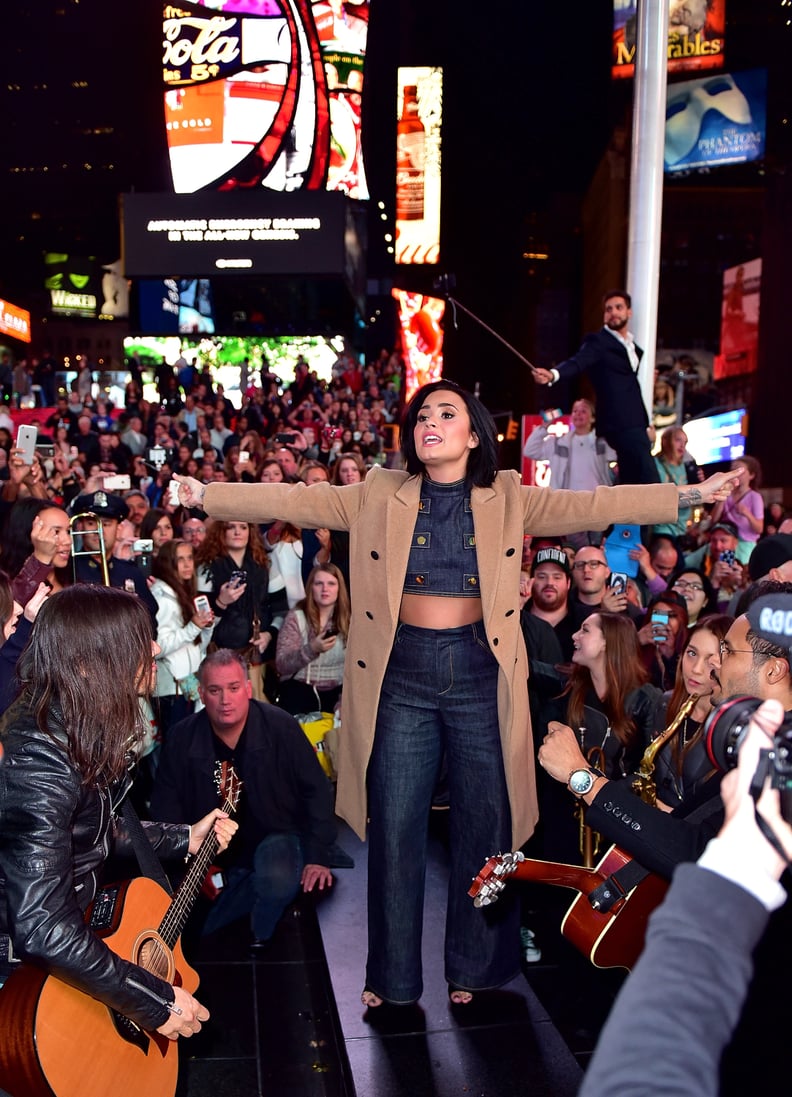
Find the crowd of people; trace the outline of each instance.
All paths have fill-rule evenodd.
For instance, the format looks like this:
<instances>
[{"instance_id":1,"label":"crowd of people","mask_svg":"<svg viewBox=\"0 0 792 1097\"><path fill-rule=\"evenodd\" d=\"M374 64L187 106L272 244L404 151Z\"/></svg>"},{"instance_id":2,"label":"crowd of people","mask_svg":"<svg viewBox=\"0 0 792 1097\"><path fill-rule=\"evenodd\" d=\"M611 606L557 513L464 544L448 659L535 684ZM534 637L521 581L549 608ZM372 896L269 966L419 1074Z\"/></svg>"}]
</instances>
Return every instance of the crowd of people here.
<instances>
[{"instance_id":1,"label":"crowd of people","mask_svg":"<svg viewBox=\"0 0 792 1097\"><path fill-rule=\"evenodd\" d=\"M199 837L215 826L225 846L234 832L217 805L214 772L219 761L237 765L247 788L240 837L227 851L226 885L205 919L205 933L249 914L253 949L265 949L285 908L299 891L330 888L333 868L351 863L335 843L337 813L369 844L368 955L361 1002L369 1011L414 1003L422 994L421 930L429 813L441 774L448 789L450 874L444 956L450 1003L457 1008L517 975L522 961L542 955L531 920L541 899L510 894L486 912L472 906L466 888L492 852L514 848L547 860L591 859L579 835L620 842L643 866L670 878L678 863L697 858L723 821L719 772L705 751L703 726L716 701L740 691L792 707L789 652L751 623L751 599L792 592L792 537L777 510L763 511L758 462L746 456L709 478L690 466L683 429L671 426L650 464L635 422L626 436L611 409L600 445L600 406L578 399L566 449L539 429L529 447L551 461L559 482L548 490L522 485L516 472L499 471L496 426L482 403L449 380L424 385L400 411L400 376L394 356L384 353L364 369L344 359L324 386L301 361L289 387L264 371L235 410L207 371L185 361L155 371L159 403L147 406L134 369L125 407L113 410L81 388L61 397L47 423L52 449L25 459L8 433L0 499L0 702L6 712L1 735L11 760L49 734L47 766L66 765L101 796L129 785L122 740L149 760L142 809L151 815L150 837L171 854L185 850L185 831L156 828L200 816ZM73 619L85 598L86 623L101 612L86 584L113 587L136 638L126 662L151 642L157 678L123 672L137 711L113 711L116 743L102 752L58 693L76 688L61 675L43 695L34 673L56 654L43 633ZM0 802L0 879L7 897L0 932L10 942L0 980L18 957L43 964L168 1036L190 1033L163 1018L174 993L157 982L158 1011L119 991L129 972L107 969L94 987L59 956L50 964L44 943L30 949L14 919L18 888L17 843L31 826L7 764ZM606 370L640 358L626 328L630 299L620 291L606 297L605 328L572 363L534 374L545 385L593 370L599 399L618 400ZM334 789L296 720L332 712L339 727ZM657 754L656 804L643 803L631 782L647 748L678 717L679 731ZM625 572L609 563L609 532L628 523L642 528ZM74 678L110 656L88 643L71 651ZM59 892L51 915L74 917L86 904ZM207 1014L198 1002L183 1000L193 1032ZM392 453L387 425L399 423L401 452ZM40 698L54 705L56 732Z\"/></svg>"}]
</instances>

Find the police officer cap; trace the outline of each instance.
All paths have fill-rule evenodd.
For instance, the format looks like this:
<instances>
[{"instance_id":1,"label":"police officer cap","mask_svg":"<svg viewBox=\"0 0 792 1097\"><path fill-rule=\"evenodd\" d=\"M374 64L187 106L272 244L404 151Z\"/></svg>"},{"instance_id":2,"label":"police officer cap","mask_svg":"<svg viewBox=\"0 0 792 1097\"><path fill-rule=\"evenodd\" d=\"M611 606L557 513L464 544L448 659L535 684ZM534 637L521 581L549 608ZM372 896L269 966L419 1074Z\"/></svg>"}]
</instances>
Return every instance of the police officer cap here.
<instances>
[{"instance_id":1,"label":"police officer cap","mask_svg":"<svg viewBox=\"0 0 792 1097\"><path fill-rule=\"evenodd\" d=\"M94 514L99 518L115 519L120 521L128 517L129 509L126 503L120 496L104 490L98 490L92 493L85 493L80 495L73 500L70 509L73 515L89 512Z\"/></svg>"},{"instance_id":2,"label":"police officer cap","mask_svg":"<svg viewBox=\"0 0 792 1097\"><path fill-rule=\"evenodd\" d=\"M758 598L749 606L746 615L752 631L763 639L781 648L792 649L792 594L780 593L772 593Z\"/></svg>"}]
</instances>

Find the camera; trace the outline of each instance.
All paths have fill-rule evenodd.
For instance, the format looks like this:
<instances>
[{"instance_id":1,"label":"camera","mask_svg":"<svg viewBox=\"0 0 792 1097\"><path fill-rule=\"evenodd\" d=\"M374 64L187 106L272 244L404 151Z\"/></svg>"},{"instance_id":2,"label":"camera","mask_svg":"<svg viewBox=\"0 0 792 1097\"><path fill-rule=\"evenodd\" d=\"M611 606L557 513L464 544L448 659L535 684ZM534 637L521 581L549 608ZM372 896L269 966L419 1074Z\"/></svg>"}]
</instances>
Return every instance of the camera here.
<instances>
[{"instance_id":1,"label":"camera","mask_svg":"<svg viewBox=\"0 0 792 1097\"><path fill-rule=\"evenodd\" d=\"M751 718L762 702L758 698L747 696L736 696L723 700L708 716L704 726L704 740L709 760L719 770L724 773L738 765L739 750L746 735ZM785 714L783 721L773 737L773 748L763 752L755 780L759 779L760 787L767 775L771 778L771 786L779 790L781 811L784 820L792 826L792 715Z\"/></svg>"}]
</instances>

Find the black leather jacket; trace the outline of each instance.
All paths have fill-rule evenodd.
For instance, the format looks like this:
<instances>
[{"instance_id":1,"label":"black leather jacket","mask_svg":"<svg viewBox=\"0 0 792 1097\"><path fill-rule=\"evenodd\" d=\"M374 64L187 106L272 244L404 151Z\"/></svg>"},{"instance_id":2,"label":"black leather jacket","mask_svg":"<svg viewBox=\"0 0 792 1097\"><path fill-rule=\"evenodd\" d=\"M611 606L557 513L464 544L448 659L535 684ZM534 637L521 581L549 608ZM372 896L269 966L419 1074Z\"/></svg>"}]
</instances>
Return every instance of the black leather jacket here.
<instances>
[{"instance_id":1,"label":"black leather jacket","mask_svg":"<svg viewBox=\"0 0 792 1097\"><path fill-rule=\"evenodd\" d=\"M0 934L10 937L15 958L34 963L127 1016L147 1030L154 1030L168 1019L167 1005L174 997L171 985L113 953L85 924L84 914L95 895L98 875L113 842L122 853L133 853L131 843L115 821L110 791L84 786L56 737L42 733L29 710L18 703L8 712L3 730L4 761L0 768ZM162 856L175 857L187 853L189 829L186 825L144 824L154 849Z\"/></svg>"}]
</instances>

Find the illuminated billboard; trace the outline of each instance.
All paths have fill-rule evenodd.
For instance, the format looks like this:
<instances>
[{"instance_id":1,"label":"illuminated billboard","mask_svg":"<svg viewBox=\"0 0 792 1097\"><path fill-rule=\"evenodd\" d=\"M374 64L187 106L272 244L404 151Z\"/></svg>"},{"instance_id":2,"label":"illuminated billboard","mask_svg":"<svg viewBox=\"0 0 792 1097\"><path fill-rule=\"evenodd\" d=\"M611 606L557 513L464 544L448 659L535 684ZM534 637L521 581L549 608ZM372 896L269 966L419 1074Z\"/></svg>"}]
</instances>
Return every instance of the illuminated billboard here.
<instances>
[{"instance_id":1,"label":"illuminated billboard","mask_svg":"<svg viewBox=\"0 0 792 1097\"><path fill-rule=\"evenodd\" d=\"M403 67L398 70L398 99L399 109L397 125L395 215L396 233L395 259L398 264L437 263L439 259L441 186L442 68Z\"/></svg>"},{"instance_id":2,"label":"illuminated billboard","mask_svg":"<svg viewBox=\"0 0 792 1097\"><path fill-rule=\"evenodd\" d=\"M717 74L703 78L670 85L667 92L664 162L666 174L696 168L709 168L761 159L764 155L766 130L767 73L763 68L744 72Z\"/></svg>"},{"instance_id":3,"label":"illuminated billboard","mask_svg":"<svg viewBox=\"0 0 792 1097\"><path fill-rule=\"evenodd\" d=\"M392 295L398 305L402 355L405 363L405 399L408 400L421 385L441 379L443 370L443 331L441 325L445 309L445 300L393 288Z\"/></svg>"},{"instance_id":4,"label":"illuminated billboard","mask_svg":"<svg viewBox=\"0 0 792 1097\"><path fill-rule=\"evenodd\" d=\"M713 374L715 380L757 371L762 260L757 259L725 270L723 276L720 354L715 357Z\"/></svg>"},{"instance_id":5,"label":"illuminated billboard","mask_svg":"<svg viewBox=\"0 0 792 1097\"><path fill-rule=\"evenodd\" d=\"M299 275L344 274L346 261L345 238L348 232L346 200L342 194L321 193L290 195L260 192L205 193L184 195L134 193L122 196L122 246L124 270L127 277L206 277L218 274L268 274Z\"/></svg>"},{"instance_id":6,"label":"illuminated billboard","mask_svg":"<svg viewBox=\"0 0 792 1097\"><path fill-rule=\"evenodd\" d=\"M10 336L20 341L28 343L31 341L30 312L2 299L0 299L0 334Z\"/></svg>"},{"instance_id":7,"label":"illuminated billboard","mask_svg":"<svg viewBox=\"0 0 792 1097\"><path fill-rule=\"evenodd\" d=\"M56 315L108 319L128 317L129 307L128 283L121 273L121 260L106 264L93 256L82 256L61 252L51 251L44 254L45 274L45 287L49 294L51 314Z\"/></svg>"},{"instance_id":8,"label":"illuminated billboard","mask_svg":"<svg viewBox=\"0 0 792 1097\"><path fill-rule=\"evenodd\" d=\"M683 426L688 439L687 449L697 464L701 466L734 460L743 456L745 452L745 442L748 431L748 418L746 408L742 407L725 412L687 421Z\"/></svg>"},{"instance_id":9,"label":"illuminated billboard","mask_svg":"<svg viewBox=\"0 0 792 1097\"><path fill-rule=\"evenodd\" d=\"M725 9L727 0L670 0L668 34L668 73L720 68L723 66L726 20ZM629 77L634 75L638 0L614 0L613 62L612 71L613 77Z\"/></svg>"},{"instance_id":10,"label":"illuminated billboard","mask_svg":"<svg viewBox=\"0 0 792 1097\"><path fill-rule=\"evenodd\" d=\"M361 109L369 9L368 0L357 4L339 0L211 0L163 5L163 75L165 123L174 191L185 194L205 188L229 190L264 187L278 191L326 189L341 191L354 198L368 198L361 148Z\"/></svg>"},{"instance_id":11,"label":"illuminated billboard","mask_svg":"<svg viewBox=\"0 0 792 1097\"><path fill-rule=\"evenodd\" d=\"M212 304L211 284L208 279L171 279L153 280L141 279L138 284L138 321L140 330L152 334L162 334L179 333L197 335L215 333L215 322Z\"/></svg>"}]
</instances>

